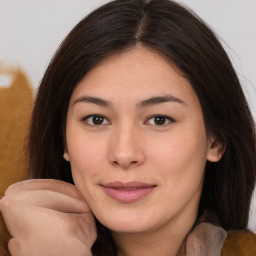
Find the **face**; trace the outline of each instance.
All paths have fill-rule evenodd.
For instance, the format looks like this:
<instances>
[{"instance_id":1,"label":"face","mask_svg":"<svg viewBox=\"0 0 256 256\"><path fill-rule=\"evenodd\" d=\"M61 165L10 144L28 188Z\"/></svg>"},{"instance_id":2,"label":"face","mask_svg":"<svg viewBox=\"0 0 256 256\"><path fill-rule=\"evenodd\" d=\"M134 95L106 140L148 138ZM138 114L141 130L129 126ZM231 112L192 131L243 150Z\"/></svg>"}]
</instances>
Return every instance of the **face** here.
<instances>
[{"instance_id":1,"label":"face","mask_svg":"<svg viewBox=\"0 0 256 256\"><path fill-rule=\"evenodd\" d=\"M75 184L89 205L96 218L104 225L115 232L142 232L157 229L163 226L182 225L196 216L204 179L204 169L207 160L216 161L220 158L218 147L214 142L214 138L207 136L201 109L199 101L189 82L179 74L172 64L158 54L146 48L137 47L126 52L109 57L87 74L74 90L70 100L67 116L66 136L67 142L67 148L64 156L70 163Z\"/></svg>"}]
</instances>

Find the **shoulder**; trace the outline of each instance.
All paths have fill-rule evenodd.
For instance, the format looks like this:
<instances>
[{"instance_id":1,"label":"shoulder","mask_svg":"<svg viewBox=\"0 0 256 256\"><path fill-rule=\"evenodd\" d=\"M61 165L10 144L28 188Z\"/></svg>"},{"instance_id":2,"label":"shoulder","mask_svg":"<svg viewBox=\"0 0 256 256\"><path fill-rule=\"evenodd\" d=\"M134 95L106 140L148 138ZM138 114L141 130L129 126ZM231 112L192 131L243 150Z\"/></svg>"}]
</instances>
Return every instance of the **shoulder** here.
<instances>
[{"instance_id":1,"label":"shoulder","mask_svg":"<svg viewBox=\"0 0 256 256\"><path fill-rule=\"evenodd\" d=\"M256 234L253 233L247 230L240 230L238 231L229 231L226 239L223 245L222 251L221 252L221 256L231 256L229 255L236 256L255 256L256 254Z\"/></svg>"}]
</instances>

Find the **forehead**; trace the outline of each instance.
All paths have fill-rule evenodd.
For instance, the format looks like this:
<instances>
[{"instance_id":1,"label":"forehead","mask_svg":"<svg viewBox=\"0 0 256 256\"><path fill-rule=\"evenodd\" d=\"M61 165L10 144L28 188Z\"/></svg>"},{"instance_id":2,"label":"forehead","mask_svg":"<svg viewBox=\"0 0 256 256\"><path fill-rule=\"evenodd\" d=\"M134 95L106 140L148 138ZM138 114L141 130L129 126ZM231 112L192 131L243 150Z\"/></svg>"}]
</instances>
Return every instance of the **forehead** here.
<instances>
[{"instance_id":1,"label":"forehead","mask_svg":"<svg viewBox=\"0 0 256 256\"><path fill-rule=\"evenodd\" d=\"M98 65L89 71L76 87L72 95L71 100L84 95L95 96L107 99L121 98L122 99L128 98L131 100L135 100L139 101L143 98L148 98L157 95L165 95L170 94L176 97L181 97L185 98L189 96L196 96L188 80L184 78L175 66L171 62L155 51L152 50L145 47L140 46L127 51L113 55L105 59Z\"/></svg>"}]
</instances>

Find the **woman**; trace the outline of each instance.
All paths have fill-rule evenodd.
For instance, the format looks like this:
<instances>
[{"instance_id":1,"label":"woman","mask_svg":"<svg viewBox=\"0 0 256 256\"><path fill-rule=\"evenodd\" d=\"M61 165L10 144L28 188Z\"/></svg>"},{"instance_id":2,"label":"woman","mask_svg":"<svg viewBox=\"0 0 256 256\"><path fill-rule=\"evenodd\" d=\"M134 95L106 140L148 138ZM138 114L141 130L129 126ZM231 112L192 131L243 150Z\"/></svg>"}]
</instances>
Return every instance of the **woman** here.
<instances>
[{"instance_id":1,"label":"woman","mask_svg":"<svg viewBox=\"0 0 256 256\"><path fill-rule=\"evenodd\" d=\"M117 0L100 7L79 23L64 40L49 66L40 85L34 109L29 136L28 154L32 178L48 180L32 180L10 186L1 204L1 210L13 238L8 244L12 255L206 255L243 255L241 250L230 251L229 246L236 242L236 249L246 240L250 249L246 251L246 245L242 244L245 255L254 255L256 251L255 235L246 230L250 201L256 178L255 159L255 133L253 120L238 79L227 55L211 30L192 12L174 2L166 0ZM236 232L225 232L233 230L244 230ZM96 221L97 233L95 228L94 217Z\"/></svg>"}]
</instances>

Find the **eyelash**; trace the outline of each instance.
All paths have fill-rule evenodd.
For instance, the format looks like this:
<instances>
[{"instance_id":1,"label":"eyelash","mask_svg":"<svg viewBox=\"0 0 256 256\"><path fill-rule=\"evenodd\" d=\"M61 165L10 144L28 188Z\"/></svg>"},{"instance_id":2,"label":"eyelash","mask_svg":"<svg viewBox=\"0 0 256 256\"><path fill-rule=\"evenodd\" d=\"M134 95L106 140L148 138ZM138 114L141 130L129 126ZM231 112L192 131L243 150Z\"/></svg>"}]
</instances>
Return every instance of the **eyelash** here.
<instances>
[{"instance_id":1,"label":"eyelash","mask_svg":"<svg viewBox=\"0 0 256 256\"><path fill-rule=\"evenodd\" d=\"M176 121L172 118L168 116L164 115L153 115L149 117L145 123L146 123L150 120L156 118L162 118L166 121L163 122L165 123L161 125L153 124L152 125L156 127L164 127L168 124L171 123L175 122ZM109 123L105 124L90 124L88 121L89 118L102 118L103 120L107 120L104 116L97 114L92 114L94 115L90 115L83 118L82 119L81 121L86 123L86 125L94 127L101 127L103 125L107 125L111 124L108 120L107 122ZM167 124L166 123L167 121Z\"/></svg>"},{"instance_id":2,"label":"eyelash","mask_svg":"<svg viewBox=\"0 0 256 256\"><path fill-rule=\"evenodd\" d=\"M107 125L105 124L100 124L98 125L94 124L90 124L88 121L89 117L90 118L98 117L101 118L105 120L108 120L103 116L98 114L95 114L87 116L83 118L82 117L82 122L85 122L86 124L86 125L94 127L99 127L103 125ZM110 124L109 120L108 123Z\"/></svg>"},{"instance_id":3,"label":"eyelash","mask_svg":"<svg viewBox=\"0 0 256 256\"><path fill-rule=\"evenodd\" d=\"M165 127L166 125L172 123L176 121L172 118L168 116L164 115L153 115L149 117L146 122L147 122L152 119L157 118L161 118L165 119L165 123L162 125L152 124L153 126L158 127ZM167 121L167 124L166 123Z\"/></svg>"}]
</instances>

